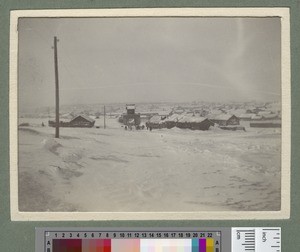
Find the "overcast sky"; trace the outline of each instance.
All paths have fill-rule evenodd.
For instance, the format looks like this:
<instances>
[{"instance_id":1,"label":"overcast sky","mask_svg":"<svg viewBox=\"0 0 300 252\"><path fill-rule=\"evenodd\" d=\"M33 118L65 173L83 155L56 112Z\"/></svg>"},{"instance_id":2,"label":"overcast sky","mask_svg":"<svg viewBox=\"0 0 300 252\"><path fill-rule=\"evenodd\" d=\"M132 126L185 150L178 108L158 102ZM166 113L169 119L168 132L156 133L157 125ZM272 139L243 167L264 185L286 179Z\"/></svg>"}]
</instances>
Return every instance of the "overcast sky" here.
<instances>
[{"instance_id":1,"label":"overcast sky","mask_svg":"<svg viewBox=\"0 0 300 252\"><path fill-rule=\"evenodd\" d=\"M19 22L19 101L20 107L54 106L54 76L53 37L59 37L58 49L60 92L61 104L108 103L121 102L151 102L222 101L281 100L280 18L71 18L22 18Z\"/></svg>"}]
</instances>

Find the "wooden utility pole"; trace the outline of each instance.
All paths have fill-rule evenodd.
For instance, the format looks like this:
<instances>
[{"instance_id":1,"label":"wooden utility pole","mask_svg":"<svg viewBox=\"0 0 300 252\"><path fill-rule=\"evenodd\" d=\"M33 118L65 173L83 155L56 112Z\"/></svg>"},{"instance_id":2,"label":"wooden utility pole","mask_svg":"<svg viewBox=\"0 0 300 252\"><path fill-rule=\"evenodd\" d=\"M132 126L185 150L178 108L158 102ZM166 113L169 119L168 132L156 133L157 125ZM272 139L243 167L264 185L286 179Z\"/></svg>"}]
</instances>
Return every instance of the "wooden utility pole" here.
<instances>
[{"instance_id":1,"label":"wooden utility pole","mask_svg":"<svg viewBox=\"0 0 300 252\"><path fill-rule=\"evenodd\" d=\"M106 127L106 114L105 105L104 108L104 130Z\"/></svg>"},{"instance_id":2,"label":"wooden utility pole","mask_svg":"<svg viewBox=\"0 0 300 252\"><path fill-rule=\"evenodd\" d=\"M58 71L58 67L57 50L57 38L55 35L54 40L54 57L55 75L55 92L56 110L56 121L55 134L55 138L59 138L59 84Z\"/></svg>"}]
</instances>

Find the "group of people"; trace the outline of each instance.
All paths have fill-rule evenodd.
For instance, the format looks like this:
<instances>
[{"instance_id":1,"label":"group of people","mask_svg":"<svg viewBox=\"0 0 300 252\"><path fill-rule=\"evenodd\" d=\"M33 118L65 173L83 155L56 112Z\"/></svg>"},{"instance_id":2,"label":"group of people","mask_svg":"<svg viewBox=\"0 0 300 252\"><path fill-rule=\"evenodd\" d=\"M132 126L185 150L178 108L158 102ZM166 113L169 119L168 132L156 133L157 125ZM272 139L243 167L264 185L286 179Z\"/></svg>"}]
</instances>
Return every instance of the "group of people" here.
<instances>
[{"instance_id":1,"label":"group of people","mask_svg":"<svg viewBox=\"0 0 300 252\"><path fill-rule=\"evenodd\" d=\"M145 129L145 125L140 125L142 126L138 125L133 126L131 125L125 125L125 130L133 130L134 127L136 131L137 130L143 130ZM152 131L152 127L151 126L149 127L146 123L146 129Z\"/></svg>"}]
</instances>

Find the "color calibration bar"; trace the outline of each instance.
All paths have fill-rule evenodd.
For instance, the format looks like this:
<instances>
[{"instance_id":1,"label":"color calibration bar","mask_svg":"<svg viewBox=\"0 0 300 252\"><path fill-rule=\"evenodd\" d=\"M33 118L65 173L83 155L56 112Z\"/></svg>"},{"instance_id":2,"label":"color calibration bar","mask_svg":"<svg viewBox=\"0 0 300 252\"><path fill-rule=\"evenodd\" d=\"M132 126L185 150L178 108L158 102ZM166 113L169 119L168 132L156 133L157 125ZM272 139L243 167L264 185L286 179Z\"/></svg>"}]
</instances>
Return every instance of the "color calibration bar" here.
<instances>
[{"instance_id":1,"label":"color calibration bar","mask_svg":"<svg viewBox=\"0 0 300 252\"><path fill-rule=\"evenodd\" d=\"M77 227L49 227L47 228L36 228L36 241L35 252L230 252L230 245L231 233L230 228L207 228L203 230L196 228L117 228ZM223 240L230 241L226 244L223 243Z\"/></svg>"},{"instance_id":2,"label":"color calibration bar","mask_svg":"<svg viewBox=\"0 0 300 252\"><path fill-rule=\"evenodd\" d=\"M52 251L50 247L47 248L47 252L220 252L219 247L219 242L212 238L202 238L198 239L52 239ZM49 243L46 245L51 246L51 244Z\"/></svg>"},{"instance_id":3,"label":"color calibration bar","mask_svg":"<svg viewBox=\"0 0 300 252\"><path fill-rule=\"evenodd\" d=\"M72 227L50 227L44 228L38 227L36 230L36 241L35 252L281 252L281 227L208 227L194 228L187 227L141 228L122 228Z\"/></svg>"}]
</instances>

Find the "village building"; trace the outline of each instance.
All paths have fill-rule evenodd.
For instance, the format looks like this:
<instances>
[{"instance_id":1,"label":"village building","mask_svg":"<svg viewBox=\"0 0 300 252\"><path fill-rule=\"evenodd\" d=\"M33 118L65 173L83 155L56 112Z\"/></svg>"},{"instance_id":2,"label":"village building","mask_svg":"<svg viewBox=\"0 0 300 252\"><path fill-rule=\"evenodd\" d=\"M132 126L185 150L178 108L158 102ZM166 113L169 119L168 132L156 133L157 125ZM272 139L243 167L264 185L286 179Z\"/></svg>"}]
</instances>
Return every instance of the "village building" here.
<instances>
[{"instance_id":1,"label":"village building","mask_svg":"<svg viewBox=\"0 0 300 252\"><path fill-rule=\"evenodd\" d=\"M208 110L196 108L196 109L193 110L193 114L196 116L206 117L209 113L209 111Z\"/></svg>"},{"instance_id":2,"label":"village building","mask_svg":"<svg viewBox=\"0 0 300 252\"><path fill-rule=\"evenodd\" d=\"M71 128L72 127L93 127L95 123L95 120L87 116L83 115L79 115L75 117L69 122Z\"/></svg>"},{"instance_id":3,"label":"village building","mask_svg":"<svg viewBox=\"0 0 300 252\"><path fill-rule=\"evenodd\" d=\"M261 110L263 111L259 111L257 114L262 116L266 115L273 114L272 111L268 110Z\"/></svg>"},{"instance_id":4,"label":"village building","mask_svg":"<svg viewBox=\"0 0 300 252\"><path fill-rule=\"evenodd\" d=\"M253 120L262 120L263 118L263 116L259 115L255 115L250 118Z\"/></svg>"},{"instance_id":5,"label":"village building","mask_svg":"<svg viewBox=\"0 0 300 252\"><path fill-rule=\"evenodd\" d=\"M170 129L174 127L176 127L177 123L179 120L179 119L183 117L185 115L177 114L172 114L172 115L166 118L165 120L165 124L168 129Z\"/></svg>"},{"instance_id":6,"label":"village building","mask_svg":"<svg viewBox=\"0 0 300 252\"><path fill-rule=\"evenodd\" d=\"M135 114L135 104L126 104L126 110L128 115L131 114L131 115Z\"/></svg>"},{"instance_id":7,"label":"village building","mask_svg":"<svg viewBox=\"0 0 300 252\"><path fill-rule=\"evenodd\" d=\"M176 127L183 129L200 130L208 130L210 126L214 125L215 124L206 118L197 116L193 116L189 114L180 115L176 114L173 114L167 118L163 120L162 120L160 116L158 115L153 116L146 124L146 126L151 127L154 129L168 128L169 129Z\"/></svg>"},{"instance_id":8,"label":"village building","mask_svg":"<svg viewBox=\"0 0 300 252\"><path fill-rule=\"evenodd\" d=\"M260 121L252 122L250 124L250 127L259 128L281 128L281 121L279 120L264 120Z\"/></svg>"},{"instance_id":9,"label":"village building","mask_svg":"<svg viewBox=\"0 0 300 252\"><path fill-rule=\"evenodd\" d=\"M163 120L168 117L171 113L171 110L158 110L156 111L145 112L143 111L139 112L139 113L141 117L141 119L145 119L150 120L150 118L156 115L159 115L161 118Z\"/></svg>"},{"instance_id":10,"label":"village building","mask_svg":"<svg viewBox=\"0 0 300 252\"><path fill-rule=\"evenodd\" d=\"M159 111L157 112L159 116L160 116L162 120L164 120L170 115L172 111L170 110L161 110L163 111Z\"/></svg>"},{"instance_id":11,"label":"village building","mask_svg":"<svg viewBox=\"0 0 300 252\"><path fill-rule=\"evenodd\" d=\"M95 120L85 115L78 115L69 121L64 120L60 120L59 125L59 127L88 127L90 128L94 126L95 122ZM49 120L48 123L49 126L54 127L56 126L56 122L54 121Z\"/></svg>"},{"instance_id":12,"label":"village building","mask_svg":"<svg viewBox=\"0 0 300 252\"><path fill-rule=\"evenodd\" d=\"M270 113L272 114L266 114L262 115L263 119L266 120L275 120L279 119L278 114L274 114Z\"/></svg>"},{"instance_id":13,"label":"village building","mask_svg":"<svg viewBox=\"0 0 300 252\"><path fill-rule=\"evenodd\" d=\"M161 120L161 116L159 115L154 115L153 118L152 116L148 122L146 122L146 126L149 127L153 128L154 129L166 128L166 125L164 124L164 120Z\"/></svg>"},{"instance_id":14,"label":"village building","mask_svg":"<svg viewBox=\"0 0 300 252\"><path fill-rule=\"evenodd\" d=\"M126 104L126 113L122 114L123 115L119 118L119 122L123 123L124 125L131 126L136 125L134 126L140 125L141 121L141 119L140 114L135 113L135 104Z\"/></svg>"},{"instance_id":15,"label":"village building","mask_svg":"<svg viewBox=\"0 0 300 252\"><path fill-rule=\"evenodd\" d=\"M185 113L185 110L182 108L177 108L172 110L174 111L171 113L177 114L181 114Z\"/></svg>"},{"instance_id":16,"label":"village building","mask_svg":"<svg viewBox=\"0 0 300 252\"><path fill-rule=\"evenodd\" d=\"M253 117L257 115L253 113L247 113L245 114L241 114L239 117L240 120L244 121L248 121L252 120Z\"/></svg>"},{"instance_id":17,"label":"village building","mask_svg":"<svg viewBox=\"0 0 300 252\"><path fill-rule=\"evenodd\" d=\"M212 126L215 124L212 122L204 117L188 116L184 116L180 118L176 124L176 127L184 129L199 130L208 130L210 126Z\"/></svg>"},{"instance_id":18,"label":"village building","mask_svg":"<svg viewBox=\"0 0 300 252\"><path fill-rule=\"evenodd\" d=\"M267 111L262 111L257 114L263 117L262 118L262 119L267 120L275 120L279 119L279 114L277 112L273 112L269 110L265 110Z\"/></svg>"},{"instance_id":19,"label":"village building","mask_svg":"<svg viewBox=\"0 0 300 252\"><path fill-rule=\"evenodd\" d=\"M277 113L273 113L269 111L261 111L257 114L251 113L243 114L239 116L239 119L243 121L249 121L256 120L254 121L261 120L276 120L280 119L279 115Z\"/></svg>"},{"instance_id":20,"label":"village building","mask_svg":"<svg viewBox=\"0 0 300 252\"><path fill-rule=\"evenodd\" d=\"M223 111L220 109L211 109L209 112L209 114L214 115L218 115L223 114Z\"/></svg>"},{"instance_id":21,"label":"village building","mask_svg":"<svg viewBox=\"0 0 300 252\"><path fill-rule=\"evenodd\" d=\"M228 114L222 114L218 115L211 115L208 117L210 121L217 124L221 126L235 125L239 125L240 123L240 119L234 115Z\"/></svg>"},{"instance_id":22,"label":"village building","mask_svg":"<svg viewBox=\"0 0 300 252\"><path fill-rule=\"evenodd\" d=\"M226 113L234 115L238 117L239 119L241 115L246 114L246 109L230 109L229 111L228 109Z\"/></svg>"}]
</instances>

